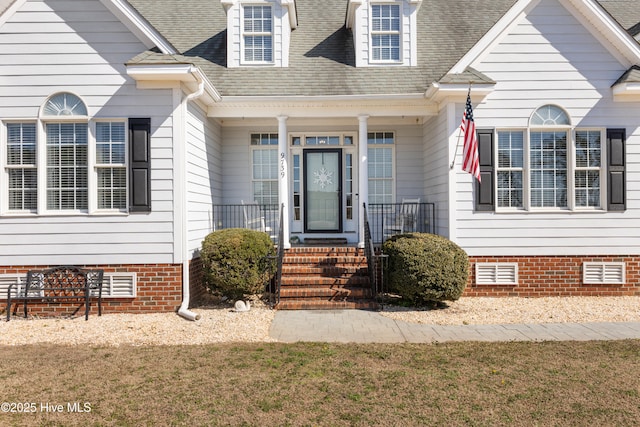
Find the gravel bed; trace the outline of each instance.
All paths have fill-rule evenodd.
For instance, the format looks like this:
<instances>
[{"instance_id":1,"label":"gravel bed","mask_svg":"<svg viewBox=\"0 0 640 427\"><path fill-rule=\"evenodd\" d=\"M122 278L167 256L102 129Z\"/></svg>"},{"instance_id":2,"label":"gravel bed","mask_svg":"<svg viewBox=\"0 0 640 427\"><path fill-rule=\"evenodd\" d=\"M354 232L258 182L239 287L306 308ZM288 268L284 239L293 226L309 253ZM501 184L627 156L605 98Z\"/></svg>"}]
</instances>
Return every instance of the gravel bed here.
<instances>
[{"instance_id":1,"label":"gravel bed","mask_svg":"<svg viewBox=\"0 0 640 427\"><path fill-rule=\"evenodd\" d=\"M453 302L447 302L445 308L427 309L407 308L389 305L384 306L383 315L393 319L412 323L446 325L483 324L502 324L575 323L598 322L640 322L640 296L628 296L626 297L558 297L524 298L511 297L501 298L488 298L482 297L462 298Z\"/></svg>"},{"instance_id":2,"label":"gravel bed","mask_svg":"<svg viewBox=\"0 0 640 427\"><path fill-rule=\"evenodd\" d=\"M269 335L269 329L276 312L264 306L253 307L247 312L235 312L232 307L224 307L199 308L192 310L201 315L201 319L194 322L186 320L174 313L154 314L106 314L102 316L91 315L86 322L83 316L67 318L25 319L15 315L10 322L0 321L0 345L20 345L42 343L72 345L114 346L125 345L189 345L237 342L275 342ZM640 297L600 297L502 298L483 298L473 297L447 303L446 308L434 309L417 309L386 305L381 315L405 322L426 324L449 325L475 324L617 322L640 321Z\"/></svg>"},{"instance_id":3,"label":"gravel bed","mask_svg":"<svg viewBox=\"0 0 640 427\"><path fill-rule=\"evenodd\" d=\"M276 312L265 307L256 307L247 312L237 312L226 308L201 308L192 310L201 315L199 321L189 321L173 313L139 314L115 314L91 315L86 322L83 316L67 318L25 319L19 316L12 317L10 322L0 321L0 345L18 345L42 343L76 345L112 346L127 345L139 346L146 345L192 345L231 342L267 342L276 340L269 337L269 329Z\"/></svg>"}]
</instances>

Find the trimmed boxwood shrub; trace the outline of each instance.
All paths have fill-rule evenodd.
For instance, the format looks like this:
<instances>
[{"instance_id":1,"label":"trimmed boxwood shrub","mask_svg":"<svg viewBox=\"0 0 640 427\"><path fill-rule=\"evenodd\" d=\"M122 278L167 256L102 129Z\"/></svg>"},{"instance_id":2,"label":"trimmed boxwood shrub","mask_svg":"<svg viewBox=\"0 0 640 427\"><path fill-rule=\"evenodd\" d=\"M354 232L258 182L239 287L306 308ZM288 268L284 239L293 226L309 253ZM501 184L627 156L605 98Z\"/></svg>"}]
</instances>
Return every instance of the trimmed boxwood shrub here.
<instances>
[{"instance_id":1,"label":"trimmed boxwood shrub","mask_svg":"<svg viewBox=\"0 0 640 427\"><path fill-rule=\"evenodd\" d=\"M255 295L264 291L265 285L274 272L275 267L273 261L266 257L275 254L274 246L267 233L247 229L233 228L213 232L206 237L202 245L201 255L205 271L205 279L210 290L219 292L234 299L241 299L245 295Z\"/></svg>"},{"instance_id":2,"label":"trimmed boxwood shrub","mask_svg":"<svg viewBox=\"0 0 640 427\"><path fill-rule=\"evenodd\" d=\"M383 252L389 256L386 275L389 281L389 287L391 291L396 293L409 302L419 305L447 300L452 301L459 299L465 288L468 278L469 262L467 254L458 245L447 239L437 235L422 233L412 233L393 236L383 244Z\"/></svg>"}]
</instances>

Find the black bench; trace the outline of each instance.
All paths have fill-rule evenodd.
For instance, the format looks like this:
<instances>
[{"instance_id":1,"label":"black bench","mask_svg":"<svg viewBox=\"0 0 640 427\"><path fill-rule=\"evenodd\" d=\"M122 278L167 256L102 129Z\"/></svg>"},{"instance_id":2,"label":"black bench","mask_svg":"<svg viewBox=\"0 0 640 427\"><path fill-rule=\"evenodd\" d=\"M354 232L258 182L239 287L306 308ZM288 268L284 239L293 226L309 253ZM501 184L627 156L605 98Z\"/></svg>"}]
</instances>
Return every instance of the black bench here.
<instances>
[{"instance_id":1,"label":"black bench","mask_svg":"<svg viewBox=\"0 0 640 427\"><path fill-rule=\"evenodd\" d=\"M83 300L85 305L85 320L88 320L90 308L90 299L93 297L98 299L98 314L102 315L102 286L104 271L99 269L85 269L74 266L61 266L48 269L28 271L26 284L14 283L10 285L7 294L7 321L10 320L12 302L19 301L24 301L24 309L25 319L27 315L27 302L32 301L76 301Z\"/></svg>"}]
</instances>

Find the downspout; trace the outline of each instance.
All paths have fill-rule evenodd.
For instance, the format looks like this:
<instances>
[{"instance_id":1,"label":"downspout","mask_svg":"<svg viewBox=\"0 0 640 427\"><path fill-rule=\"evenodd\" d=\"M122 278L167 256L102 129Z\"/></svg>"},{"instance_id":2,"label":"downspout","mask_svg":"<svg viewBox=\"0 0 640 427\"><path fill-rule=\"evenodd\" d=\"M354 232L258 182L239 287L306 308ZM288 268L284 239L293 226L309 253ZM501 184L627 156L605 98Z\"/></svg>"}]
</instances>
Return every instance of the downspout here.
<instances>
[{"instance_id":1,"label":"downspout","mask_svg":"<svg viewBox=\"0 0 640 427\"><path fill-rule=\"evenodd\" d=\"M201 315L190 310L189 311L190 297L189 263L187 250L188 246L188 238L187 221L185 217L182 222L181 226L183 227L182 234L182 257L183 261L182 274L182 293L183 297L182 302L178 310L178 315L188 320L192 321L199 320ZM199 77L197 73L193 73L194 76L198 82L198 87L196 91L189 94L184 98L183 107L185 112L189 102L201 96L204 92L204 80ZM181 180L186 184L186 150L185 152L183 168ZM183 200L182 207L186 209L186 191L181 191ZM184 132L186 128L184 125L185 117L180 118L183 122L182 131Z\"/></svg>"}]
</instances>

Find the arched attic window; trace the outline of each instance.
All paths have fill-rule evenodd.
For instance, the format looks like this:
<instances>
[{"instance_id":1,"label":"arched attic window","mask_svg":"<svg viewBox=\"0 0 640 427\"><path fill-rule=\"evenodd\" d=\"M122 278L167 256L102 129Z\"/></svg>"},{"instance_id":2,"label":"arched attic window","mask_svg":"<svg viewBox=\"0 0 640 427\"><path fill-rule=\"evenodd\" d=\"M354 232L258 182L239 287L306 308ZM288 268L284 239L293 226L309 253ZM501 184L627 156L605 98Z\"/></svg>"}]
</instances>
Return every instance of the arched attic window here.
<instances>
[{"instance_id":1,"label":"arched attic window","mask_svg":"<svg viewBox=\"0 0 640 427\"><path fill-rule=\"evenodd\" d=\"M570 118L564 110L557 106L548 104L550 105L545 105L537 109L533 114L530 120L530 126L570 126Z\"/></svg>"},{"instance_id":2,"label":"arched attic window","mask_svg":"<svg viewBox=\"0 0 640 427\"><path fill-rule=\"evenodd\" d=\"M77 96L67 92L54 95L48 99L44 106L42 113L43 116L87 116L87 108L83 101Z\"/></svg>"}]
</instances>

